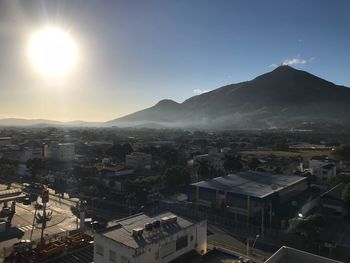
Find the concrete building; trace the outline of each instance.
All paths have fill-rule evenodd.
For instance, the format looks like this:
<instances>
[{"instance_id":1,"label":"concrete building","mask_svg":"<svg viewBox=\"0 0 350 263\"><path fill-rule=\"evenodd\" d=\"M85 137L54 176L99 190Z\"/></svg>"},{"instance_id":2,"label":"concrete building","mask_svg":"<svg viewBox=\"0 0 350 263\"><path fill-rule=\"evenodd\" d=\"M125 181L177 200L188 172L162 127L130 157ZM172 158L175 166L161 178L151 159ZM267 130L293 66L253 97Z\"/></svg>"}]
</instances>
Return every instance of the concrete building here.
<instances>
[{"instance_id":1,"label":"concrete building","mask_svg":"<svg viewBox=\"0 0 350 263\"><path fill-rule=\"evenodd\" d=\"M134 152L126 156L125 161L125 166L132 169L137 170L149 169L151 168L152 156L151 154L147 154L142 152Z\"/></svg>"},{"instance_id":2,"label":"concrete building","mask_svg":"<svg viewBox=\"0 0 350 263\"><path fill-rule=\"evenodd\" d=\"M12 137L0 137L0 146L3 146L12 144Z\"/></svg>"},{"instance_id":3,"label":"concrete building","mask_svg":"<svg viewBox=\"0 0 350 263\"><path fill-rule=\"evenodd\" d=\"M189 192L189 200L194 202L198 205L206 207L211 207L220 208L224 207L237 216L239 220L249 219L259 213L260 216L265 211L271 215L280 205L307 189L307 181L305 177L293 175L277 175L268 173L256 172L242 172L215 178L211 180L198 182L190 185Z\"/></svg>"},{"instance_id":4,"label":"concrete building","mask_svg":"<svg viewBox=\"0 0 350 263\"><path fill-rule=\"evenodd\" d=\"M49 145L46 144L44 147L44 159L53 161L62 162L69 162L74 160L75 156L75 147L74 143L53 143Z\"/></svg>"},{"instance_id":5,"label":"concrete building","mask_svg":"<svg viewBox=\"0 0 350 263\"><path fill-rule=\"evenodd\" d=\"M153 217L143 214L139 214L128 217L119 221L113 226L95 235L94 240L94 263L114 262L129 263L169 262L186 254L195 252L204 255L207 251L207 225L206 220L197 222L172 214L174 213L166 212Z\"/></svg>"},{"instance_id":6,"label":"concrete building","mask_svg":"<svg viewBox=\"0 0 350 263\"><path fill-rule=\"evenodd\" d=\"M312 157L309 161L309 170L312 175L316 176L318 185L319 184L327 184L329 178L336 175L336 166L335 161L334 161L330 159L326 156L315 156L317 157Z\"/></svg>"},{"instance_id":7,"label":"concrete building","mask_svg":"<svg viewBox=\"0 0 350 263\"><path fill-rule=\"evenodd\" d=\"M283 246L264 263L320 263L342 263L342 262L323 257L303 251L296 249L284 246Z\"/></svg>"}]
</instances>

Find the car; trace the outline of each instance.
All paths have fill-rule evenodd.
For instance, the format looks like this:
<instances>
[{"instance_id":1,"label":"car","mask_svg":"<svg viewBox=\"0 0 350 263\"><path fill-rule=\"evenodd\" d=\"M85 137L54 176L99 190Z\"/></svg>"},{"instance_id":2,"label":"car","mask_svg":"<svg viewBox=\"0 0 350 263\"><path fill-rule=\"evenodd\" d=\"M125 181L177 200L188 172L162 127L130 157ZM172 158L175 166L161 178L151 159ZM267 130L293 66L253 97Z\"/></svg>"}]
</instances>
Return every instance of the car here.
<instances>
[{"instance_id":1,"label":"car","mask_svg":"<svg viewBox=\"0 0 350 263\"><path fill-rule=\"evenodd\" d=\"M1 212L3 215L7 216L11 214L12 213L11 208L7 207L6 207L2 209Z\"/></svg>"},{"instance_id":2,"label":"car","mask_svg":"<svg viewBox=\"0 0 350 263\"><path fill-rule=\"evenodd\" d=\"M29 197L25 197L27 198L24 198L23 203L25 205L30 205L31 203L31 201Z\"/></svg>"},{"instance_id":3,"label":"car","mask_svg":"<svg viewBox=\"0 0 350 263\"><path fill-rule=\"evenodd\" d=\"M94 221L90 223L91 229L96 230L101 230L107 227L106 226L106 225L101 222L97 221Z\"/></svg>"},{"instance_id":4,"label":"car","mask_svg":"<svg viewBox=\"0 0 350 263\"><path fill-rule=\"evenodd\" d=\"M30 240L20 240L19 242L14 244L13 247L15 251L20 252L26 251L31 249L33 244Z\"/></svg>"}]
</instances>

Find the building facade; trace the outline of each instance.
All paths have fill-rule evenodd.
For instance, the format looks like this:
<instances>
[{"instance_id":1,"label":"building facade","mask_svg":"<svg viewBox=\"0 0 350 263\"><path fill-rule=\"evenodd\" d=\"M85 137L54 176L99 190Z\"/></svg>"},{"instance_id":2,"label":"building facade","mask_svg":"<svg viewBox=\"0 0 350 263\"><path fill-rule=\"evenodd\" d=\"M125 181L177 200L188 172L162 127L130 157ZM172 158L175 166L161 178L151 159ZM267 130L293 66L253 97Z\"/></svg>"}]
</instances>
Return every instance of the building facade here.
<instances>
[{"instance_id":1,"label":"building facade","mask_svg":"<svg viewBox=\"0 0 350 263\"><path fill-rule=\"evenodd\" d=\"M139 214L120 220L113 226L95 235L94 242L94 263L107 263L115 262L128 263L169 262L188 253L195 251L199 254L204 255L207 251L207 225L206 220L197 222L189 220L169 212L165 212L154 217L150 217L144 214Z\"/></svg>"},{"instance_id":2,"label":"building facade","mask_svg":"<svg viewBox=\"0 0 350 263\"><path fill-rule=\"evenodd\" d=\"M278 175L260 172L241 172L239 173L215 178L211 180L198 182L190 185L188 196L190 201L196 203L196 205L211 208L224 208L238 216L242 220L248 220L258 214L261 216L261 213L267 212L271 213L279 207L283 203L307 189L307 181L305 177L290 175Z\"/></svg>"},{"instance_id":3,"label":"building facade","mask_svg":"<svg viewBox=\"0 0 350 263\"><path fill-rule=\"evenodd\" d=\"M309 169L310 173L316 177L318 185L319 184L327 184L328 181L331 177L336 175L336 166L335 161L327 158L329 157L321 156L316 156L318 157L314 157L309 160Z\"/></svg>"},{"instance_id":4,"label":"building facade","mask_svg":"<svg viewBox=\"0 0 350 263\"><path fill-rule=\"evenodd\" d=\"M62 162L66 162L73 161L75 157L75 144L73 143L50 143L52 144L47 145L49 144L44 145L44 159L53 161Z\"/></svg>"}]
</instances>

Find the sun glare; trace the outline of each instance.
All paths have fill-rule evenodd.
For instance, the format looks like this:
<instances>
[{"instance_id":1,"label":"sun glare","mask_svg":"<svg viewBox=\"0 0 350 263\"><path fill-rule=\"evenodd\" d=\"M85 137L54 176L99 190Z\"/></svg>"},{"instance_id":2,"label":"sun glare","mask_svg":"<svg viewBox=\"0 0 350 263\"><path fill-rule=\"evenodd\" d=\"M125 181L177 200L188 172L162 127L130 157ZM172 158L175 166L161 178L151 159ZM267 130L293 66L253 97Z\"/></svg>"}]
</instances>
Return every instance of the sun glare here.
<instances>
[{"instance_id":1,"label":"sun glare","mask_svg":"<svg viewBox=\"0 0 350 263\"><path fill-rule=\"evenodd\" d=\"M39 72L49 76L62 76L70 72L76 63L77 61L77 48L75 43L68 32L66 32L58 28L52 27L47 27L42 30L33 34L30 39L29 46L29 55L30 59L34 66Z\"/></svg>"}]
</instances>

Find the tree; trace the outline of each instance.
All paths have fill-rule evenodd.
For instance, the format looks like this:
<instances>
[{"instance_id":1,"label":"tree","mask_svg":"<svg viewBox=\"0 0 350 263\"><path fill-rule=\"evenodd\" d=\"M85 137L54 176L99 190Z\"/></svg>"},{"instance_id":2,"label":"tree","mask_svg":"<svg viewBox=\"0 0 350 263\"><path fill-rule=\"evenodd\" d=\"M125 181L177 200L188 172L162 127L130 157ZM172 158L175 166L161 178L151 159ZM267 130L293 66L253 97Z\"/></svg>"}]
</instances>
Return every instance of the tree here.
<instances>
[{"instance_id":1,"label":"tree","mask_svg":"<svg viewBox=\"0 0 350 263\"><path fill-rule=\"evenodd\" d=\"M341 173L335 176L330 177L329 182L329 183L331 186L335 186L341 183L347 184L350 183L350 175L345 173Z\"/></svg>"},{"instance_id":2,"label":"tree","mask_svg":"<svg viewBox=\"0 0 350 263\"><path fill-rule=\"evenodd\" d=\"M125 160L125 156L133 152L133 150L130 144L127 143L122 145L120 144L115 144L106 151L106 154L110 156L115 158L120 161L124 161Z\"/></svg>"},{"instance_id":3,"label":"tree","mask_svg":"<svg viewBox=\"0 0 350 263\"><path fill-rule=\"evenodd\" d=\"M343 146L337 149L335 153L336 155L339 159L349 161L350 159L350 145L346 145L344 146Z\"/></svg>"},{"instance_id":4,"label":"tree","mask_svg":"<svg viewBox=\"0 0 350 263\"><path fill-rule=\"evenodd\" d=\"M0 175L6 178L10 175L14 174L16 167L17 169L18 163L19 162L5 158L0 158Z\"/></svg>"},{"instance_id":5,"label":"tree","mask_svg":"<svg viewBox=\"0 0 350 263\"><path fill-rule=\"evenodd\" d=\"M201 180L202 179L211 179L218 176L220 173L215 168L209 160L205 159L201 159L197 161L198 170L198 174Z\"/></svg>"},{"instance_id":6,"label":"tree","mask_svg":"<svg viewBox=\"0 0 350 263\"><path fill-rule=\"evenodd\" d=\"M305 241L316 241L319 239L320 233L323 227L324 227L328 224L327 223L323 215L318 214L314 214L304 218L294 218L288 221L293 230L295 228L295 232L304 237Z\"/></svg>"},{"instance_id":7,"label":"tree","mask_svg":"<svg viewBox=\"0 0 350 263\"><path fill-rule=\"evenodd\" d=\"M342 199L345 203L347 206L349 210L350 208L350 183L348 183L345 187L342 192Z\"/></svg>"},{"instance_id":8,"label":"tree","mask_svg":"<svg viewBox=\"0 0 350 263\"><path fill-rule=\"evenodd\" d=\"M188 185L190 182L190 175L187 171L187 170L179 166L174 166L170 168L168 168L165 172L164 176L165 178L165 182L168 188L175 190L182 186Z\"/></svg>"},{"instance_id":9,"label":"tree","mask_svg":"<svg viewBox=\"0 0 350 263\"><path fill-rule=\"evenodd\" d=\"M240 159L239 155L227 154L229 155L225 155L224 163L224 167L227 173L228 172L235 172L241 170L243 167L240 161Z\"/></svg>"},{"instance_id":10,"label":"tree","mask_svg":"<svg viewBox=\"0 0 350 263\"><path fill-rule=\"evenodd\" d=\"M29 170L32 176L33 181L34 180L39 172L45 168L45 164L42 159L36 158L32 159L30 159L26 162L26 166Z\"/></svg>"}]
</instances>

